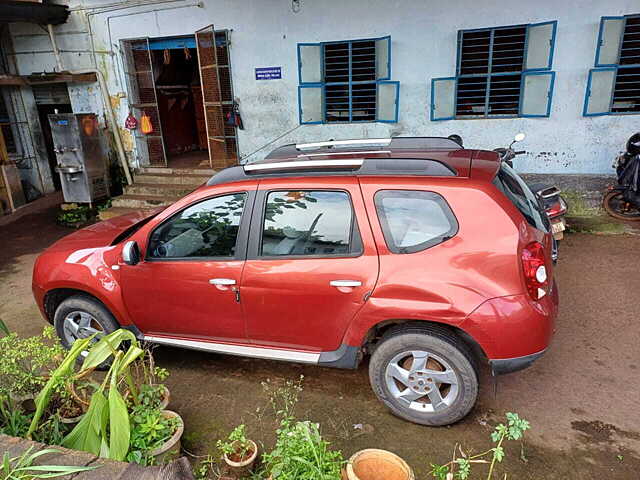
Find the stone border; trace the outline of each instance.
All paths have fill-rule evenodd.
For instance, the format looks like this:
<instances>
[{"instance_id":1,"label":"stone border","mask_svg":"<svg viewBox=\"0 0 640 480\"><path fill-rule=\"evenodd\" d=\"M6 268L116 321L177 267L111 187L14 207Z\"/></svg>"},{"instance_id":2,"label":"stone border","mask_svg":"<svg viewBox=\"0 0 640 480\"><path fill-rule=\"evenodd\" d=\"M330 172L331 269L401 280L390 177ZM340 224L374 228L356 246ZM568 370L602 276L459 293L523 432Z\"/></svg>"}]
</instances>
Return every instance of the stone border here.
<instances>
[{"instance_id":1,"label":"stone border","mask_svg":"<svg viewBox=\"0 0 640 480\"><path fill-rule=\"evenodd\" d=\"M0 434L0 456L7 452L11 458L19 456L30 447L34 447L34 452L46 448L55 448L60 452L41 456L36 460L35 465L97 466L100 467L90 471L59 477L66 480L70 479L79 480L195 480L188 460L184 457L172 463L162 466L144 467L136 464L121 462L100 458L92 454L56 446L50 446L20 438Z\"/></svg>"}]
</instances>

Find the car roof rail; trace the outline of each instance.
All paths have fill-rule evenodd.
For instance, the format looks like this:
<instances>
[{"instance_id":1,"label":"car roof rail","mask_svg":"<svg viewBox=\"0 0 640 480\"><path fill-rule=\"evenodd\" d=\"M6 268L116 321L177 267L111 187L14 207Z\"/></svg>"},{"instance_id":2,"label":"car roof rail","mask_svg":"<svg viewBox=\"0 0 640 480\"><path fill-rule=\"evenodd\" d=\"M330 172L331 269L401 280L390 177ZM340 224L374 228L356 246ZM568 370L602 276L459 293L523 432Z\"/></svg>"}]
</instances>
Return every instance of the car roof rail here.
<instances>
[{"instance_id":1,"label":"car roof rail","mask_svg":"<svg viewBox=\"0 0 640 480\"><path fill-rule=\"evenodd\" d=\"M334 140L319 142L296 144L295 147L298 150L302 150L315 149L325 147L331 148L334 147L343 147L366 146L386 146L390 144L392 140L391 138L376 138L374 139L358 139L338 140Z\"/></svg>"},{"instance_id":2,"label":"car roof rail","mask_svg":"<svg viewBox=\"0 0 640 480\"><path fill-rule=\"evenodd\" d=\"M301 170L312 168L360 168L363 164L365 159L360 158L356 159L338 159L316 160L289 161L246 164L243 167L245 172L259 172L279 170Z\"/></svg>"}]
</instances>

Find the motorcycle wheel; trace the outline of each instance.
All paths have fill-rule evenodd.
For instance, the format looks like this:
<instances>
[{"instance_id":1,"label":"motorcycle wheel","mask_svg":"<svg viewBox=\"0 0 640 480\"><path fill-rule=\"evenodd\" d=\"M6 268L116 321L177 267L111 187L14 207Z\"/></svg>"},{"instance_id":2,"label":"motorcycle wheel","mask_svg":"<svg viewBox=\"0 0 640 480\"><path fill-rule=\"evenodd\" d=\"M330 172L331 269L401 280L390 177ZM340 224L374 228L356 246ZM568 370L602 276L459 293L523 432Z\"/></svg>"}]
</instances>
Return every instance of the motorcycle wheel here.
<instances>
[{"instance_id":1,"label":"motorcycle wheel","mask_svg":"<svg viewBox=\"0 0 640 480\"><path fill-rule=\"evenodd\" d=\"M623 196L623 192L615 190L612 190L606 194L603 200L603 207L608 214L615 218L630 221L640 221L640 210L625 200Z\"/></svg>"}]
</instances>

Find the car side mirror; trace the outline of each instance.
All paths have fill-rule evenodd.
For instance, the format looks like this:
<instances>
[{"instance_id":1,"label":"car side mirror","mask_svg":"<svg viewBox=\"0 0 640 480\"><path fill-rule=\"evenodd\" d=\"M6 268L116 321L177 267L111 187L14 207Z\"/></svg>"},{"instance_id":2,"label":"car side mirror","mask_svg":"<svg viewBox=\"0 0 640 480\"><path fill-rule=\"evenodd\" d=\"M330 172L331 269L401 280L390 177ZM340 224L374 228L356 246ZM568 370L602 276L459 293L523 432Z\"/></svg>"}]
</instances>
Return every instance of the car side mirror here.
<instances>
[{"instance_id":1,"label":"car side mirror","mask_svg":"<svg viewBox=\"0 0 640 480\"><path fill-rule=\"evenodd\" d=\"M122 251L122 255L124 263L128 265L137 265L140 261L140 251L137 242L133 241L129 241L125 243Z\"/></svg>"}]
</instances>

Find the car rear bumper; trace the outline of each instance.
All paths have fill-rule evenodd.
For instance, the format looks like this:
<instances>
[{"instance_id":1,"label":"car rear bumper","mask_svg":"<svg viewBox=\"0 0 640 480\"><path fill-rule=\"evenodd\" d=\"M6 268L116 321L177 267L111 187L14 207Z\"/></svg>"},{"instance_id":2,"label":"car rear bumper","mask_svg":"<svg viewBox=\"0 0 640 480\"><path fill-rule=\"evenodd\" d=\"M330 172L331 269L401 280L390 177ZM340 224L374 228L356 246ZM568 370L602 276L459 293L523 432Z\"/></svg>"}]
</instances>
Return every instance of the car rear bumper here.
<instances>
[{"instance_id":1,"label":"car rear bumper","mask_svg":"<svg viewBox=\"0 0 640 480\"><path fill-rule=\"evenodd\" d=\"M485 302L466 318L460 327L478 343L491 365L507 365L514 364L523 365L519 368L505 369L511 371L516 371L527 367L549 347L555 328L555 322L558 312L559 297L557 284L554 282L548 294L539 301L534 302L525 294L494 298Z\"/></svg>"},{"instance_id":2,"label":"car rear bumper","mask_svg":"<svg viewBox=\"0 0 640 480\"><path fill-rule=\"evenodd\" d=\"M546 349L539 352L525 356L503 359L489 360L493 376L516 372L529 367L546 352Z\"/></svg>"}]
</instances>

